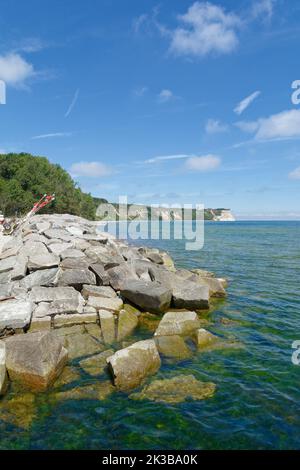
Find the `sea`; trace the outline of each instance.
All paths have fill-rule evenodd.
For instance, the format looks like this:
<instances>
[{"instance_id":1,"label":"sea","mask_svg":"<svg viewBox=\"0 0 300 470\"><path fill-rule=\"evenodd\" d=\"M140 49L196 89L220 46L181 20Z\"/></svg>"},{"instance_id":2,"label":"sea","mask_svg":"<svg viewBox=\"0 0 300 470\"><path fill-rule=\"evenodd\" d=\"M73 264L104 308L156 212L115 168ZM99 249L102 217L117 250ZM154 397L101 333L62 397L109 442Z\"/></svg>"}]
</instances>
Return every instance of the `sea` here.
<instances>
[{"instance_id":1,"label":"sea","mask_svg":"<svg viewBox=\"0 0 300 470\"><path fill-rule=\"evenodd\" d=\"M216 383L216 390L213 397L199 401L188 400L177 404L132 400L126 393L114 392L105 399L80 399L54 400L52 391L36 395L19 393L9 408L7 396L0 401L0 449L195 449L199 450L226 449L300 449L300 357L297 353L297 342L300 338L300 221L237 221L233 222L206 222L204 229L204 247L200 250L186 251L184 240L133 240L133 244L142 244L167 250L173 258L177 267L206 269L228 279L227 297L213 302L212 308L204 316L209 321L207 329L225 341L236 343L238 347L195 352L190 359L178 362L163 360L161 368L155 378L169 378L181 374L194 375L198 380ZM96 380L83 377L76 385L93 384ZM145 339L145 331L135 332L135 339Z\"/></svg>"}]
</instances>

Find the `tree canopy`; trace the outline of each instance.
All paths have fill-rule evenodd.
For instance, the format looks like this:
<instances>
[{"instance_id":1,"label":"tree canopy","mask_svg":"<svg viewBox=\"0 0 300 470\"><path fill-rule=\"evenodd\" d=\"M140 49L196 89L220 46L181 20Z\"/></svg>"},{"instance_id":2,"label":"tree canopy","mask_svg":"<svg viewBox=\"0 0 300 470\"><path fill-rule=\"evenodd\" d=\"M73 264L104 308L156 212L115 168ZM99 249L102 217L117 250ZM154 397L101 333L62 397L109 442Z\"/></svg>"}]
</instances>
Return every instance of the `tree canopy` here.
<instances>
[{"instance_id":1,"label":"tree canopy","mask_svg":"<svg viewBox=\"0 0 300 470\"><path fill-rule=\"evenodd\" d=\"M95 219L96 205L92 196L83 192L73 180L69 174L59 165L50 163L46 157L35 156L25 153L13 154L15 153L0 154L0 209L5 216L22 215L30 210L35 202L45 193L51 194L56 193L56 200L48 206L42 210L48 213L68 213L81 216L90 219Z\"/></svg>"}]
</instances>

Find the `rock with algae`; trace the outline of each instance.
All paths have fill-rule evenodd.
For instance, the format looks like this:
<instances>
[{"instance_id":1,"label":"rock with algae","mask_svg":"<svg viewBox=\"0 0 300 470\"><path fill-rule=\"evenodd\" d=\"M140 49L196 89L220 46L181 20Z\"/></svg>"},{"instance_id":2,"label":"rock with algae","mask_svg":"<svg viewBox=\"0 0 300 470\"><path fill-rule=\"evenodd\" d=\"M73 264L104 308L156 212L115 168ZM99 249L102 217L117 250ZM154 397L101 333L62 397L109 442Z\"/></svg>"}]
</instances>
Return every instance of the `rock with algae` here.
<instances>
[{"instance_id":1,"label":"rock with algae","mask_svg":"<svg viewBox=\"0 0 300 470\"><path fill-rule=\"evenodd\" d=\"M133 393L128 397L135 400L146 400L169 403L179 403L188 400L201 400L209 398L213 396L215 392L216 386L213 382L203 382L198 380L192 375L179 375L169 379L155 380L151 383L143 388L141 392Z\"/></svg>"}]
</instances>

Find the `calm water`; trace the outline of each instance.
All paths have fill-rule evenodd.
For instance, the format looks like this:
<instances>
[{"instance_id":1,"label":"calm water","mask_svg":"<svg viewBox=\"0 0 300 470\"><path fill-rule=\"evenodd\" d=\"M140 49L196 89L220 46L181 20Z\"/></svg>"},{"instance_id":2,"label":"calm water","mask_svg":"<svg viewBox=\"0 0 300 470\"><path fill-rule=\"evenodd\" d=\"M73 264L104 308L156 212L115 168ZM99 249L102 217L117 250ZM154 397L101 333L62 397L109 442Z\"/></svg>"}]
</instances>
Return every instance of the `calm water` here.
<instances>
[{"instance_id":1,"label":"calm water","mask_svg":"<svg viewBox=\"0 0 300 470\"><path fill-rule=\"evenodd\" d=\"M193 373L198 379L215 382L217 389L215 396L208 400L171 405L129 400L125 394L115 392L104 401L90 400L70 400L54 404L50 395L40 395L30 402L30 412L35 415L27 429L11 423L1 421L1 401L0 406L0 448L63 449L192 449L300 449L300 367L291 363L291 343L300 338L300 222L236 222L232 223L207 223L205 229L205 248L198 252L185 252L184 242L156 241L151 244L168 250L179 266L189 268L199 267L210 270L229 279L228 299L217 302L209 316L212 323L209 329L224 338L237 340L244 346L240 349L222 350L196 354L192 359L173 365L164 363L157 377L167 377L182 373ZM235 321L224 326L223 318Z\"/></svg>"}]
</instances>

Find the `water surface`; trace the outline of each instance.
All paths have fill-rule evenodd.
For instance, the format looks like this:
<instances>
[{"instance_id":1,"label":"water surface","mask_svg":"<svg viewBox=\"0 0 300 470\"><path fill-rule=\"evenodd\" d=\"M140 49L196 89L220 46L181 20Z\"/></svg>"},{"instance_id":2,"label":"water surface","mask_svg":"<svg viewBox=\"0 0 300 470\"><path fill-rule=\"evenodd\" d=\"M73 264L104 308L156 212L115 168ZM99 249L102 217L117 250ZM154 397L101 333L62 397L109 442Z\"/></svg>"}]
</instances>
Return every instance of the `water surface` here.
<instances>
[{"instance_id":1,"label":"water surface","mask_svg":"<svg viewBox=\"0 0 300 470\"><path fill-rule=\"evenodd\" d=\"M244 347L237 349L218 350L194 355L191 359L175 364L164 362L157 376L161 378L193 373L197 379L215 382L218 390L213 398L197 402L187 402L175 405L129 400L125 393L113 393L105 400L68 400L57 403L53 401L51 393L38 395L33 401L29 396L27 407L31 417L26 426L1 420L1 400L0 405L0 449L9 449L187 449L300 449L300 367L291 363L291 345L294 340L300 340L300 222L225 222L227 223L205 223L205 247L199 252L184 250L184 241L147 241L148 245L168 250L179 266L189 268L202 268L210 270L229 279L228 298L216 303L209 314L210 330L224 338L240 342ZM142 330L137 336L144 337ZM224 319L233 320L229 324Z\"/></svg>"}]
</instances>

